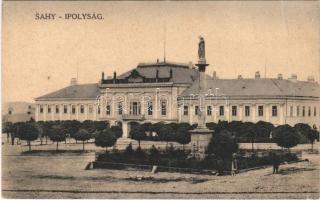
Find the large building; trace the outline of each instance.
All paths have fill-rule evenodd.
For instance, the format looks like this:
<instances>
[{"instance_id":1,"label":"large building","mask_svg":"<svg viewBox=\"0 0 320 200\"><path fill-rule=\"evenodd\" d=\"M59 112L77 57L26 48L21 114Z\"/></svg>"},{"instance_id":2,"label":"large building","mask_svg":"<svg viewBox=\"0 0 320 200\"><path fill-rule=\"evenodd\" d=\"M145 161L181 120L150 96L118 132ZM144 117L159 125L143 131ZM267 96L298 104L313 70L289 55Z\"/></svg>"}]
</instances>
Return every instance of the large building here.
<instances>
[{"instance_id":1,"label":"large building","mask_svg":"<svg viewBox=\"0 0 320 200\"><path fill-rule=\"evenodd\" d=\"M2 121L5 122L10 122L14 123L19 122L24 122L32 120L35 120L35 106L33 103L23 102L7 102L2 105Z\"/></svg>"},{"instance_id":2,"label":"large building","mask_svg":"<svg viewBox=\"0 0 320 200\"><path fill-rule=\"evenodd\" d=\"M299 81L295 75L288 79L284 79L280 73L277 78L261 78L258 71L253 78L246 79L240 76L236 79L219 79L215 72L210 76L205 74L206 63L205 56L204 41L201 36L199 44L199 58L198 69L192 64L184 64L168 62L141 63L135 68L119 76L114 72L113 77L107 79L102 72L101 80L97 83L80 85L73 79L70 86L37 98L35 115L36 121L61 120L98 120L107 121L112 125L121 124L124 138L129 137L130 123L135 122L186 122L192 124L208 122L229 121L248 121L252 122L265 121L270 122L276 125L287 124L305 123L320 128L320 88L318 83L310 76L307 81Z\"/></svg>"}]
</instances>

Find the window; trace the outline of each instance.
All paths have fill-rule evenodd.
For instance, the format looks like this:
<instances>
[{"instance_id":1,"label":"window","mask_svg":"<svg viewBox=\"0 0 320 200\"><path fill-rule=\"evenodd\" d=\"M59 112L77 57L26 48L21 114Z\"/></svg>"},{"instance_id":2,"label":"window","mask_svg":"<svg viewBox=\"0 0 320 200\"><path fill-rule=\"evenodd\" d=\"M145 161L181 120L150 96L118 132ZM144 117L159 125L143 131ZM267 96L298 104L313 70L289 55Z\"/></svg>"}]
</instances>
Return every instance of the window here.
<instances>
[{"instance_id":1,"label":"window","mask_svg":"<svg viewBox=\"0 0 320 200\"><path fill-rule=\"evenodd\" d=\"M99 110L101 110L99 105L98 107L97 112L99 115L101 111Z\"/></svg>"},{"instance_id":2,"label":"window","mask_svg":"<svg viewBox=\"0 0 320 200\"><path fill-rule=\"evenodd\" d=\"M316 111L316 105L314 108L314 115L315 117L317 112Z\"/></svg>"},{"instance_id":3,"label":"window","mask_svg":"<svg viewBox=\"0 0 320 200\"><path fill-rule=\"evenodd\" d=\"M26 113L29 115L31 115L31 112L29 111Z\"/></svg>"},{"instance_id":4,"label":"window","mask_svg":"<svg viewBox=\"0 0 320 200\"><path fill-rule=\"evenodd\" d=\"M161 115L165 116L167 113L167 101L166 100L162 100L161 103Z\"/></svg>"},{"instance_id":5,"label":"window","mask_svg":"<svg viewBox=\"0 0 320 200\"><path fill-rule=\"evenodd\" d=\"M55 110L56 114L60 113L59 112L59 105L56 105Z\"/></svg>"},{"instance_id":6,"label":"window","mask_svg":"<svg viewBox=\"0 0 320 200\"><path fill-rule=\"evenodd\" d=\"M237 116L237 106L232 106L232 116Z\"/></svg>"},{"instance_id":7,"label":"window","mask_svg":"<svg viewBox=\"0 0 320 200\"><path fill-rule=\"evenodd\" d=\"M107 103L106 110L106 115L110 115L111 113L111 106L108 104Z\"/></svg>"},{"instance_id":8,"label":"window","mask_svg":"<svg viewBox=\"0 0 320 200\"><path fill-rule=\"evenodd\" d=\"M141 111L141 106L140 102L130 102L130 109L129 111L130 115L140 115Z\"/></svg>"},{"instance_id":9,"label":"window","mask_svg":"<svg viewBox=\"0 0 320 200\"><path fill-rule=\"evenodd\" d=\"M83 114L84 112L84 108L85 110L84 105L80 105L80 113Z\"/></svg>"},{"instance_id":10,"label":"window","mask_svg":"<svg viewBox=\"0 0 320 200\"><path fill-rule=\"evenodd\" d=\"M40 113L43 113L44 110L42 105L40 105Z\"/></svg>"},{"instance_id":11,"label":"window","mask_svg":"<svg viewBox=\"0 0 320 200\"><path fill-rule=\"evenodd\" d=\"M224 116L224 106L220 106L219 109L219 114L220 116Z\"/></svg>"},{"instance_id":12,"label":"window","mask_svg":"<svg viewBox=\"0 0 320 200\"><path fill-rule=\"evenodd\" d=\"M292 118L293 114L293 106L290 106L290 115Z\"/></svg>"},{"instance_id":13,"label":"window","mask_svg":"<svg viewBox=\"0 0 320 200\"><path fill-rule=\"evenodd\" d=\"M297 106L297 116L301 115L300 114L300 108L301 107Z\"/></svg>"},{"instance_id":14,"label":"window","mask_svg":"<svg viewBox=\"0 0 320 200\"><path fill-rule=\"evenodd\" d=\"M305 116L305 106L303 106L302 111L302 116Z\"/></svg>"},{"instance_id":15,"label":"window","mask_svg":"<svg viewBox=\"0 0 320 200\"><path fill-rule=\"evenodd\" d=\"M258 106L258 116L260 117L264 115L263 112L263 106Z\"/></svg>"},{"instance_id":16,"label":"window","mask_svg":"<svg viewBox=\"0 0 320 200\"><path fill-rule=\"evenodd\" d=\"M11 109L10 111L9 109L8 114L11 115L12 113Z\"/></svg>"},{"instance_id":17,"label":"window","mask_svg":"<svg viewBox=\"0 0 320 200\"><path fill-rule=\"evenodd\" d=\"M51 113L51 106L49 104L47 108L47 113Z\"/></svg>"},{"instance_id":18,"label":"window","mask_svg":"<svg viewBox=\"0 0 320 200\"><path fill-rule=\"evenodd\" d=\"M63 110L64 114L68 113L68 109L67 105L64 105L64 112Z\"/></svg>"},{"instance_id":19,"label":"window","mask_svg":"<svg viewBox=\"0 0 320 200\"><path fill-rule=\"evenodd\" d=\"M207 115L210 116L212 115L212 106L207 106Z\"/></svg>"},{"instance_id":20,"label":"window","mask_svg":"<svg viewBox=\"0 0 320 200\"><path fill-rule=\"evenodd\" d=\"M31 105L28 105L28 109L31 109Z\"/></svg>"},{"instance_id":21,"label":"window","mask_svg":"<svg viewBox=\"0 0 320 200\"><path fill-rule=\"evenodd\" d=\"M76 113L76 109L75 105L72 105L72 114L75 114Z\"/></svg>"},{"instance_id":22,"label":"window","mask_svg":"<svg viewBox=\"0 0 320 200\"><path fill-rule=\"evenodd\" d=\"M195 115L199 115L199 106L195 106Z\"/></svg>"},{"instance_id":23,"label":"window","mask_svg":"<svg viewBox=\"0 0 320 200\"><path fill-rule=\"evenodd\" d=\"M148 115L153 115L153 105L152 101L148 101L147 105L148 111Z\"/></svg>"},{"instance_id":24,"label":"window","mask_svg":"<svg viewBox=\"0 0 320 200\"><path fill-rule=\"evenodd\" d=\"M311 114L311 107L309 105L308 110L308 115L310 118Z\"/></svg>"},{"instance_id":25,"label":"window","mask_svg":"<svg viewBox=\"0 0 320 200\"><path fill-rule=\"evenodd\" d=\"M88 109L89 113L93 113L93 106L91 105L89 105Z\"/></svg>"},{"instance_id":26,"label":"window","mask_svg":"<svg viewBox=\"0 0 320 200\"><path fill-rule=\"evenodd\" d=\"M183 115L187 116L188 114L188 106L184 106L183 109Z\"/></svg>"},{"instance_id":27,"label":"window","mask_svg":"<svg viewBox=\"0 0 320 200\"><path fill-rule=\"evenodd\" d=\"M245 106L245 116L248 116L246 117L250 116L250 107L249 106Z\"/></svg>"},{"instance_id":28,"label":"window","mask_svg":"<svg viewBox=\"0 0 320 200\"><path fill-rule=\"evenodd\" d=\"M122 102L118 102L117 111L118 109L118 115L122 115L123 113L123 106Z\"/></svg>"},{"instance_id":29,"label":"window","mask_svg":"<svg viewBox=\"0 0 320 200\"><path fill-rule=\"evenodd\" d=\"M275 117L277 116L277 106L272 106L272 116Z\"/></svg>"}]
</instances>

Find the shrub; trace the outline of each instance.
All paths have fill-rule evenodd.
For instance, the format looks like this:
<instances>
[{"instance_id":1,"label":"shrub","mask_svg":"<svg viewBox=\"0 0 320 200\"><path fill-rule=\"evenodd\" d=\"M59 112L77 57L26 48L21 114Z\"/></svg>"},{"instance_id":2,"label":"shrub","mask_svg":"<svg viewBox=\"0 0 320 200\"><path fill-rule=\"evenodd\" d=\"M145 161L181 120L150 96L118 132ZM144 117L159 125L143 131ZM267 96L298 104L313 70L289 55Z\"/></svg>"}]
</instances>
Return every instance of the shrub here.
<instances>
[{"instance_id":1,"label":"shrub","mask_svg":"<svg viewBox=\"0 0 320 200\"><path fill-rule=\"evenodd\" d=\"M141 125L135 125L130 132L131 138L138 141L139 146L140 148L140 141L143 140L147 137L146 134L142 128Z\"/></svg>"},{"instance_id":2,"label":"shrub","mask_svg":"<svg viewBox=\"0 0 320 200\"><path fill-rule=\"evenodd\" d=\"M29 148L29 151L31 151L31 141L33 141L37 139L39 134L39 130L36 125L35 123L31 123L27 122L29 123L24 123L19 126L18 131L19 138L22 140L26 140L28 144Z\"/></svg>"},{"instance_id":3,"label":"shrub","mask_svg":"<svg viewBox=\"0 0 320 200\"><path fill-rule=\"evenodd\" d=\"M117 138L113 132L108 129L106 129L102 131L99 131L95 137L95 144L96 146L105 147L106 149L106 153L108 153L107 147L111 147L116 143L117 139Z\"/></svg>"},{"instance_id":4,"label":"shrub","mask_svg":"<svg viewBox=\"0 0 320 200\"><path fill-rule=\"evenodd\" d=\"M55 125L51 127L49 135L50 140L53 140L51 141L56 142L56 149L58 152L58 146L59 142L64 141L65 141L66 137L65 132L64 134L62 127L58 125Z\"/></svg>"},{"instance_id":5,"label":"shrub","mask_svg":"<svg viewBox=\"0 0 320 200\"><path fill-rule=\"evenodd\" d=\"M209 154L213 154L217 157L223 159L230 159L233 153L237 152L238 150L238 145L234 139L229 131L223 130L225 131L222 131L213 135L209 144L207 150Z\"/></svg>"},{"instance_id":6,"label":"shrub","mask_svg":"<svg viewBox=\"0 0 320 200\"><path fill-rule=\"evenodd\" d=\"M80 129L74 136L75 139L78 140L82 141L83 143L83 152L84 150L85 141L90 139L92 135L88 131L84 129Z\"/></svg>"},{"instance_id":7,"label":"shrub","mask_svg":"<svg viewBox=\"0 0 320 200\"><path fill-rule=\"evenodd\" d=\"M115 136L118 138L120 138L122 135L123 134L122 129L120 126L113 126L109 129L113 132L114 132Z\"/></svg>"},{"instance_id":8,"label":"shrub","mask_svg":"<svg viewBox=\"0 0 320 200\"><path fill-rule=\"evenodd\" d=\"M291 126L287 125L281 125L277 127L276 127L273 132L274 136L274 141L281 147L287 148L290 149L290 148L295 146L299 143L300 139L300 136Z\"/></svg>"}]
</instances>

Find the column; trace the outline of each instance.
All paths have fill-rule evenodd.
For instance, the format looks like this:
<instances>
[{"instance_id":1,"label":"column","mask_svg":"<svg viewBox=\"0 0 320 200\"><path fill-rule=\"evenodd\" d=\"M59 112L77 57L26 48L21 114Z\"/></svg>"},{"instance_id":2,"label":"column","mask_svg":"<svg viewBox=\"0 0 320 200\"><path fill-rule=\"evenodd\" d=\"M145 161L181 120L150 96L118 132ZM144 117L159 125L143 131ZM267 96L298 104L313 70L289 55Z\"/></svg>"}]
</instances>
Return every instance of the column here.
<instances>
[{"instance_id":1,"label":"column","mask_svg":"<svg viewBox=\"0 0 320 200\"><path fill-rule=\"evenodd\" d=\"M84 109L85 113L85 120L88 120L88 111L89 107L88 104L84 104L84 107L85 111Z\"/></svg>"},{"instance_id":2,"label":"column","mask_svg":"<svg viewBox=\"0 0 320 200\"><path fill-rule=\"evenodd\" d=\"M122 138L128 138L129 134L129 130L128 123L127 121L122 121L122 132L123 130Z\"/></svg>"},{"instance_id":3,"label":"column","mask_svg":"<svg viewBox=\"0 0 320 200\"><path fill-rule=\"evenodd\" d=\"M284 124L284 104L279 104L279 111L280 125Z\"/></svg>"},{"instance_id":4,"label":"column","mask_svg":"<svg viewBox=\"0 0 320 200\"><path fill-rule=\"evenodd\" d=\"M69 120L71 120L72 106L72 104L68 104L70 105L67 105L68 109L68 116Z\"/></svg>"},{"instance_id":5,"label":"column","mask_svg":"<svg viewBox=\"0 0 320 200\"><path fill-rule=\"evenodd\" d=\"M94 120L97 121L98 120L97 117L97 106L98 105L94 104L93 109Z\"/></svg>"},{"instance_id":6,"label":"column","mask_svg":"<svg viewBox=\"0 0 320 200\"><path fill-rule=\"evenodd\" d=\"M102 119L104 115L105 109L104 110L105 106L105 100L104 96L101 96L100 99L100 106L99 104L100 110L100 118Z\"/></svg>"},{"instance_id":7,"label":"column","mask_svg":"<svg viewBox=\"0 0 320 200\"><path fill-rule=\"evenodd\" d=\"M213 122L217 123L218 120L217 119L218 114L219 110L219 106L216 104L215 103L212 107L213 121Z\"/></svg>"},{"instance_id":8,"label":"column","mask_svg":"<svg viewBox=\"0 0 320 200\"><path fill-rule=\"evenodd\" d=\"M77 104L75 105L76 111L76 119L79 120L79 108L80 108L79 104Z\"/></svg>"},{"instance_id":9,"label":"column","mask_svg":"<svg viewBox=\"0 0 320 200\"><path fill-rule=\"evenodd\" d=\"M43 121L47 121L46 117L47 113L47 105L43 105Z\"/></svg>"},{"instance_id":10,"label":"column","mask_svg":"<svg viewBox=\"0 0 320 200\"><path fill-rule=\"evenodd\" d=\"M55 107L55 105L51 105L51 120L54 121Z\"/></svg>"},{"instance_id":11,"label":"column","mask_svg":"<svg viewBox=\"0 0 320 200\"><path fill-rule=\"evenodd\" d=\"M243 106L243 104L239 104L238 109L239 107L239 121L242 121L244 113L243 115L244 104Z\"/></svg>"},{"instance_id":12,"label":"column","mask_svg":"<svg viewBox=\"0 0 320 200\"><path fill-rule=\"evenodd\" d=\"M128 93L124 93L124 101L123 110L123 114L128 114L129 113L128 110L129 107L128 102Z\"/></svg>"},{"instance_id":13,"label":"column","mask_svg":"<svg viewBox=\"0 0 320 200\"><path fill-rule=\"evenodd\" d=\"M111 117L115 118L116 114L116 105L115 98L115 94L113 91L112 94L111 101L112 101L110 105L111 107L111 112L112 116Z\"/></svg>"},{"instance_id":14,"label":"column","mask_svg":"<svg viewBox=\"0 0 320 200\"><path fill-rule=\"evenodd\" d=\"M256 114L257 116L256 108L256 104L252 104L251 108L252 106L252 122L255 122L256 120Z\"/></svg>"},{"instance_id":15,"label":"column","mask_svg":"<svg viewBox=\"0 0 320 200\"><path fill-rule=\"evenodd\" d=\"M264 108L265 106L265 110L266 122L270 122L270 115L269 106L270 108L269 104L265 104Z\"/></svg>"},{"instance_id":16,"label":"column","mask_svg":"<svg viewBox=\"0 0 320 200\"><path fill-rule=\"evenodd\" d=\"M159 99L158 94L158 90L156 90L155 102L155 106L154 113L155 111L154 115L155 113L155 118L158 119L159 113L158 115L159 109L159 101L158 103Z\"/></svg>"},{"instance_id":17,"label":"column","mask_svg":"<svg viewBox=\"0 0 320 200\"><path fill-rule=\"evenodd\" d=\"M172 101L172 94L173 93L169 92L168 96L169 98L168 99L168 103L167 110L168 108L169 119L172 119L172 115L174 103Z\"/></svg>"},{"instance_id":18,"label":"column","mask_svg":"<svg viewBox=\"0 0 320 200\"><path fill-rule=\"evenodd\" d=\"M184 105L180 105L180 108L179 106L177 111L178 113L178 122L181 123L182 114L183 110L182 112L183 106Z\"/></svg>"},{"instance_id":19,"label":"column","mask_svg":"<svg viewBox=\"0 0 320 200\"><path fill-rule=\"evenodd\" d=\"M144 91L141 95L142 98L140 98L140 103L141 109L140 107L141 111L141 115L146 115L147 114L146 111L146 105L144 104L146 104L144 96L145 96L145 95Z\"/></svg>"},{"instance_id":20,"label":"column","mask_svg":"<svg viewBox=\"0 0 320 200\"><path fill-rule=\"evenodd\" d=\"M189 116L189 122L191 125L195 122L193 122L194 113L195 113L194 109L194 105L191 105L190 103L189 108L189 114L188 112Z\"/></svg>"},{"instance_id":21,"label":"column","mask_svg":"<svg viewBox=\"0 0 320 200\"><path fill-rule=\"evenodd\" d=\"M59 116L60 122L62 120L63 106L61 103L59 106Z\"/></svg>"},{"instance_id":22,"label":"column","mask_svg":"<svg viewBox=\"0 0 320 200\"><path fill-rule=\"evenodd\" d=\"M225 107L225 113L226 121L228 121L229 123L230 119L230 104L227 104Z\"/></svg>"},{"instance_id":23,"label":"column","mask_svg":"<svg viewBox=\"0 0 320 200\"><path fill-rule=\"evenodd\" d=\"M35 110L35 121L39 121L39 113L40 109L38 108L41 107L37 104L36 103Z\"/></svg>"},{"instance_id":24,"label":"column","mask_svg":"<svg viewBox=\"0 0 320 200\"><path fill-rule=\"evenodd\" d=\"M178 111L179 106L178 108L177 96L178 98L177 93L177 88L172 88L171 97L172 107L171 105L172 109L172 113L171 111L172 114L171 117L174 118L178 118L177 113L178 115L179 109Z\"/></svg>"}]
</instances>

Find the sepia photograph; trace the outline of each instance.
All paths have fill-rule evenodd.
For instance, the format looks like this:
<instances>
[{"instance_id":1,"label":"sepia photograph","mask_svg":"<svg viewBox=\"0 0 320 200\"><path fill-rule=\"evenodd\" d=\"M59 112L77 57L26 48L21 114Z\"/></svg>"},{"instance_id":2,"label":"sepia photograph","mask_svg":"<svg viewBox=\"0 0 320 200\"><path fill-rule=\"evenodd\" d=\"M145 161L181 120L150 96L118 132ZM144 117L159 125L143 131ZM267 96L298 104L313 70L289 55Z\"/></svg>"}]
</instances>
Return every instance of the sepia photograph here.
<instances>
[{"instance_id":1,"label":"sepia photograph","mask_svg":"<svg viewBox=\"0 0 320 200\"><path fill-rule=\"evenodd\" d=\"M320 85L320 2L316 1L102 1L76 0L62 1L3 0L2 4L1 33L1 197L5 199L320 199Z\"/></svg>"}]
</instances>

